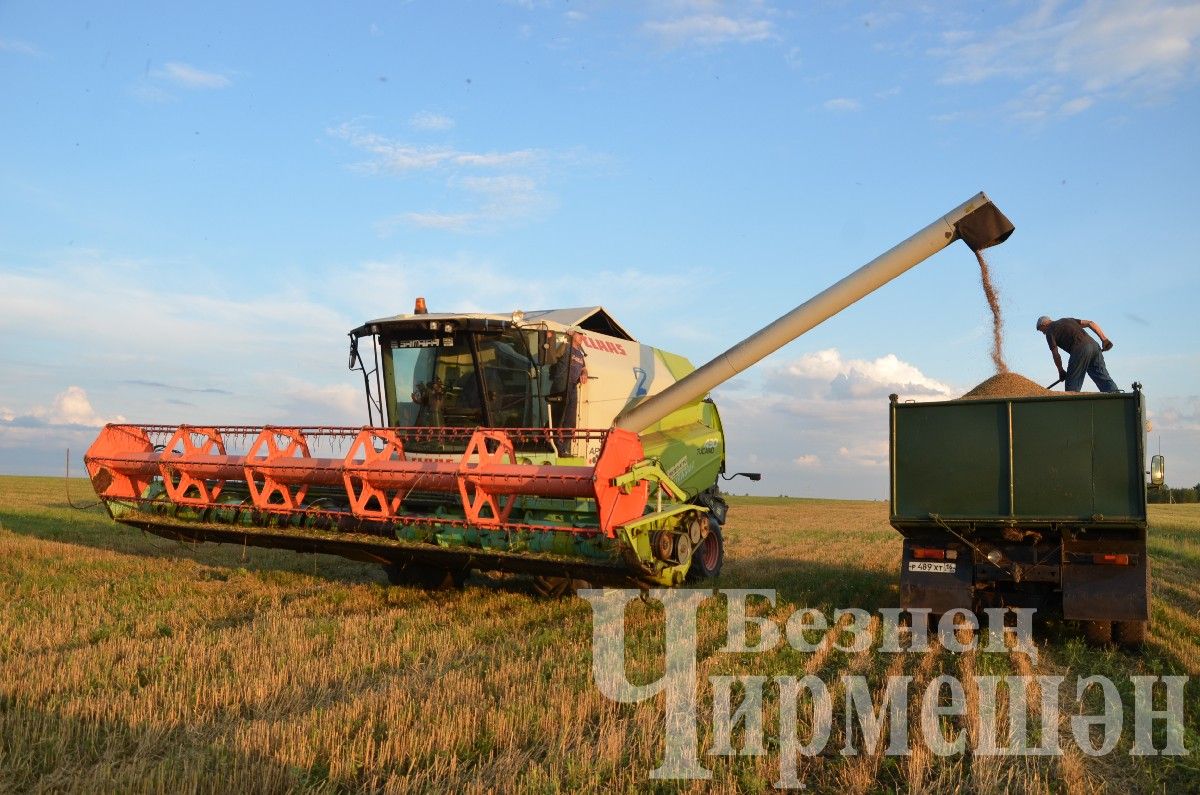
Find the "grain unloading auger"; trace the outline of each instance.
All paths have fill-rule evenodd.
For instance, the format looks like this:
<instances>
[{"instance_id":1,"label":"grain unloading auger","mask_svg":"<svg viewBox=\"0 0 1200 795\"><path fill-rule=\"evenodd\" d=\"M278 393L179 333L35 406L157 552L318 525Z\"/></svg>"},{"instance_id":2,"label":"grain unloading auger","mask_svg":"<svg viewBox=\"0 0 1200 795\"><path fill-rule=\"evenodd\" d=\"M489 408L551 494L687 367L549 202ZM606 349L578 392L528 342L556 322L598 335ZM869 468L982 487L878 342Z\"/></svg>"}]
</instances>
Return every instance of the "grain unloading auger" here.
<instances>
[{"instance_id":1,"label":"grain unloading auger","mask_svg":"<svg viewBox=\"0 0 1200 795\"><path fill-rule=\"evenodd\" d=\"M679 356L639 344L600 308L495 315L426 313L421 300L415 313L372 321L351 332L351 368L362 371L368 402L368 427L299 427L107 425L84 457L93 486L115 520L172 538L323 552L383 563L394 580L439 585L463 578L472 569L527 572L566 589L579 582L670 586L716 574L722 565L725 506L716 484L724 468L724 441L719 416L707 392L961 237L974 250L1004 241L1013 227L982 192L697 370ZM374 364L369 369L359 351L368 340Z\"/></svg>"}]
</instances>

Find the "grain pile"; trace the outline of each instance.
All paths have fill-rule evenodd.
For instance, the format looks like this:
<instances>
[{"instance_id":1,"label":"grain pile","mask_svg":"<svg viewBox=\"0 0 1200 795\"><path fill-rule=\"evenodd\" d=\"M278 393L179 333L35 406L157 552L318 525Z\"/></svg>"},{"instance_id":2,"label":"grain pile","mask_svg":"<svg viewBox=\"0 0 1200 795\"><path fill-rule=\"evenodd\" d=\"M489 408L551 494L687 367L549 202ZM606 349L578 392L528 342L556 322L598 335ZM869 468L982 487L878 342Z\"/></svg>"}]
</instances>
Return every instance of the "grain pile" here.
<instances>
[{"instance_id":1,"label":"grain pile","mask_svg":"<svg viewBox=\"0 0 1200 795\"><path fill-rule=\"evenodd\" d=\"M968 398L1028 397L1058 394L1047 389L1020 374L1005 371L997 374L980 383L961 397Z\"/></svg>"},{"instance_id":2,"label":"grain pile","mask_svg":"<svg viewBox=\"0 0 1200 795\"><path fill-rule=\"evenodd\" d=\"M1001 309L997 292L991 280L988 264L981 251L978 250L974 252L980 267L982 286L993 317L993 339L991 357L997 373L1003 374L1009 371L1003 356L1003 339Z\"/></svg>"},{"instance_id":3,"label":"grain pile","mask_svg":"<svg viewBox=\"0 0 1200 795\"><path fill-rule=\"evenodd\" d=\"M980 266L981 282L993 320L991 357L997 374L977 385L962 396L964 398L998 398L1043 396L1057 394L1021 375L1009 371L1003 355L1003 333L1001 309L998 294L992 282L988 264L981 251L977 249L974 253Z\"/></svg>"}]
</instances>

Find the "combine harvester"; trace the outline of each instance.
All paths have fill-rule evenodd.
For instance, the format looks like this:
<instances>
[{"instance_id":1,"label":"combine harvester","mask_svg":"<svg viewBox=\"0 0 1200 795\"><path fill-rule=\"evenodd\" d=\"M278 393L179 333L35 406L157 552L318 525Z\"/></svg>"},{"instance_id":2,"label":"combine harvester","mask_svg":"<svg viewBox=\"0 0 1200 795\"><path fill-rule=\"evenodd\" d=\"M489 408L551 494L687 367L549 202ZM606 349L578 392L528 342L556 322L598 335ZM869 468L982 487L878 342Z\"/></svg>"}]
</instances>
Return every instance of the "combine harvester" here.
<instances>
[{"instance_id":1,"label":"combine harvester","mask_svg":"<svg viewBox=\"0 0 1200 795\"><path fill-rule=\"evenodd\" d=\"M586 584L672 586L717 575L722 567L725 506L717 486L725 466L722 422L707 392L960 238L975 251L1004 241L1014 228L982 192L697 370L679 356L639 344L600 308L502 314L428 314L420 299L415 313L372 321L351 332L350 367L363 373L368 407L367 427L282 427L109 424L84 456L93 487L115 520L168 538L231 543L335 554L384 564L393 582L439 587L462 582L472 569L529 573L546 592L566 592ZM360 352L366 342L374 363L368 368Z\"/></svg>"}]
</instances>

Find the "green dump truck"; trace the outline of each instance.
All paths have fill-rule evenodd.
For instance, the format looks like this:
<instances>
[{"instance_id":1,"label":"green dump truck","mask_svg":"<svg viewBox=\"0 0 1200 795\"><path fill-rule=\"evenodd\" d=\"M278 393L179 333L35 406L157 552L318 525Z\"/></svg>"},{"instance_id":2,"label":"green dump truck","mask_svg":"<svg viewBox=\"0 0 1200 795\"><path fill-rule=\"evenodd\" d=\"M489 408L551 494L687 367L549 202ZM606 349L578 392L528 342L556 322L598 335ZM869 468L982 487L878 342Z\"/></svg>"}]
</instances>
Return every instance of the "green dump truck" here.
<instances>
[{"instance_id":1,"label":"green dump truck","mask_svg":"<svg viewBox=\"0 0 1200 795\"><path fill-rule=\"evenodd\" d=\"M973 610L995 606L1036 608L1040 614L1081 621L1090 641L1142 644L1150 614L1150 581L1146 541L1145 404L1139 383L1129 392L901 403L893 394L890 409L890 522L904 537L900 582L902 606L929 609L936 615L958 608ZM1162 480L1162 458L1154 457L1151 482Z\"/></svg>"}]
</instances>

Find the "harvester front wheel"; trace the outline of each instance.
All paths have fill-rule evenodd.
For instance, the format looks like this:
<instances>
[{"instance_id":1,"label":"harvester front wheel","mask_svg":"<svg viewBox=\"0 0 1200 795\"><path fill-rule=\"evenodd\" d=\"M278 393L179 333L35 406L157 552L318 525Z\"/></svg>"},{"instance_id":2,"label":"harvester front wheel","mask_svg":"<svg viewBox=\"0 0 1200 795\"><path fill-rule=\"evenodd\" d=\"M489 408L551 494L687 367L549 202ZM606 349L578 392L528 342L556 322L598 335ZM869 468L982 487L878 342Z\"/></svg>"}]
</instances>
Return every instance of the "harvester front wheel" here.
<instances>
[{"instance_id":1,"label":"harvester front wheel","mask_svg":"<svg viewBox=\"0 0 1200 795\"><path fill-rule=\"evenodd\" d=\"M416 564L397 564L385 564L384 569L391 584L396 585L413 586L432 591L452 590L462 588L467 576L467 572L452 571L441 568Z\"/></svg>"},{"instance_id":2,"label":"harvester front wheel","mask_svg":"<svg viewBox=\"0 0 1200 795\"><path fill-rule=\"evenodd\" d=\"M724 560L724 547L721 526L713 517L709 517L709 531L692 554L691 562L686 579L689 583L699 582L704 579L715 578L720 574Z\"/></svg>"}]
</instances>

